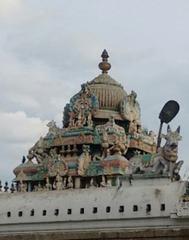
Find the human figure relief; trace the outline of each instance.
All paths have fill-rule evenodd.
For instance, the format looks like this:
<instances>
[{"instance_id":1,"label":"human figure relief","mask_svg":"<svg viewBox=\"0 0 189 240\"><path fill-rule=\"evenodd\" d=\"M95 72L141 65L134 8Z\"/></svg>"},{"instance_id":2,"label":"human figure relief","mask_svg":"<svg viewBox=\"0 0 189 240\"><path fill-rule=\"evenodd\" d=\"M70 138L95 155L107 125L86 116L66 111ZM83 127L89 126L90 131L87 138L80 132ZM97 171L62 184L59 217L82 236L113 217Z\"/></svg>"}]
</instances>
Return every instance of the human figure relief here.
<instances>
[{"instance_id":1,"label":"human figure relief","mask_svg":"<svg viewBox=\"0 0 189 240\"><path fill-rule=\"evenodd\" d=\"M102 150L102 159L106 157L107 157L107 151L109 147L108 139L108 135L105 129L104 129L102 133L102 144L101 142Z\"/></svg>"},{"instance_id":2,"label":"human figure relief","mask_svg":"<svg viewBox=\"0 0 189 240\"><path fill-rule=\"evenodd\" d=\"M63 189L63 185L62 178L59 173L58 171L56 178L56 190L60 191L61 190Z\"/></svg>"},{"instance_id":3,"label":"human figure relief","mask_svg":"<svg viewBox=\"0 0 189 240\"><path fill-rule=\"evenodd\" d=\"M92 179L91 177L89 188L95 188L96 187L94 181L93 177Z\"/></svg>"},{"instance_id":4,"label":"human figure relief","mask_svg":"<svg viewBox=\"0 0 189 240\"><path fill-rule=\"evenodd\" d=\"M138 101L136 100L137 96L136 92L132 91L131 90L131 94L127 96L123 102L122 102L120 107L121 115L126 119L128 119L131 123L134 119L136 121L137 125L140 125L140 107Z\"/></svg>"},{"instance_id":5,"label":"human figure relief","mask_svg":"<svg viewBox=\"0 0 189 240\"><path fill-rule=\"evenodd\" d=\"M102 180L100 184L101 187L106 187L107 186L105 176L103 174L102 179Z\"/></svg>"},{"instance_id":6,"label":"human figure relief","mask_svg":"<svg viewBox=\"0 0 189 240\"><path fill-rule=\"evenodd\" d=\"M46 185L46 190L48 191L52 190L52 186L49 181L49 177L47 177L46 179L46 183L45 187Z\"/></svg>"},{"instance_id":7,"label":"human figure relief","mask_svg":"<svg viewBox=\"0 0 189 240\"><path fill-rule=\"evenodd\" d=\"M63 183L63 189L66 189L67 187L67 178L64 178Z\"/></svg>"},{"instance_id":8,"label":"human figure relief","mask_svg":"<svg viewBox=\"0 0 189 240\"><path fill-rule=\"evenodd\" d=\"M73 188L73 181L72 176L69 176L68 178L68 182L67 187L69 188Z\"/></svg>"},{"instance_id":9,"label":"human figure relief","mask_svg":"<svg viewBox=\"0 0 189 240\"><path fill-rule=\"evenodd\" d=\"M121 155L125 154L127 150L127 146L123 143L121 142L117 139L114 145L108 149L108 153L109 151L111 155L112 155L116 154Z\"/></svg>"},{"instance_id":10,"label":"human figure relief","mask_svg":"<svg viewBox=\"0 0 189 240\"><path fill-rule=\"evenodd\" d=\"M79 156L78 163L79 161L78 173L81 177L82 176L86 173L85 172L88 167L91 160L91 156L89 152L90 151L90 147L86 145L83 145L83 153Z\"/></svg>"},{"instance_id":11,"label":"human figure relief","mask_svg":"<svg viewBox=\"0 0 189 240\"><path fill-rule=\"evenodd\" d=\"M49 122L48 122L47 126L49 129L48 134L47 132L47 137L56 136L58 133L59 135L60 129L56 126L56 122L53 120Z\"/></svg>"},{"instance_id":12,"label":"human figure relief","mask_svg":"<svg viewBox=\"0 0 189 240\"><path fill-rule=\"evenodd\" d=\"M87 125L88 127L92 127L93 125L92 116L91 112L89 112L87 118Z\"/></svg>"},{"instance_id":13,"label":"human figure relief","mask_svg":"<svg viewBox=\"0 0 189 240\"><path fill-rule=\"evenodd\" d=\"M134 120L130 122L129 127L129 134L133 135L137 133L138 129L137 123L136 120Z\"/></svg>"},{"instance_id":14,"label":"human figure relief","mask_svg":"<svg viewBox=\"0 0 189 240\"><path fill-rule=\"evenodd\" d=\"M27 187L26 183L23 182L23 180L20 180L20 192L26 192L27 191Z\"/></svg>"}]
</instances>

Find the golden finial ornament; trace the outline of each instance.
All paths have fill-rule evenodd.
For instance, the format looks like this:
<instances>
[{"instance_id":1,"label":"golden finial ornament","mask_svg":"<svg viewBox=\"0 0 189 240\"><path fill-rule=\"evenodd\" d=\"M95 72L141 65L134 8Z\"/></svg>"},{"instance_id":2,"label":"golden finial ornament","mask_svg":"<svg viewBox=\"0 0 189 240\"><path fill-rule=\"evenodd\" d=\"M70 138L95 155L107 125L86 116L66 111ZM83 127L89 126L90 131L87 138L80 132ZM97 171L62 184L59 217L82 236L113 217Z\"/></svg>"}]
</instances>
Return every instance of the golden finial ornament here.
<instances>
[{"instance_id":1,"label":"golden finial ornament","mask_svg":"<svg viewBox=\"0 0 189 240\"><path fill-rule=\"evenodd\" d=\"M101 56L102 58L102 62L99 63L99 67L102 71L102 73L108 73L108 69L109 71L111 67L111 65L108 61L109 56L107 51L104 49L104 51L103 51Z\"/></svg>"}]
</instances>

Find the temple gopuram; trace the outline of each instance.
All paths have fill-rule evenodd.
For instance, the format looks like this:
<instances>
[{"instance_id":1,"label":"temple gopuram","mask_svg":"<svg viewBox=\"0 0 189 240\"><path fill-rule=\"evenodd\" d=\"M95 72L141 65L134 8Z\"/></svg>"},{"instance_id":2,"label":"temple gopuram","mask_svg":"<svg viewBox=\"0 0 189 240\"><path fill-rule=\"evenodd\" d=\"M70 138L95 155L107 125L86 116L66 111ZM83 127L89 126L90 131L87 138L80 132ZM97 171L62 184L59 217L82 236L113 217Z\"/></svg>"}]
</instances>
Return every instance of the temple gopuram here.
<instances>
[{"instance_id":1,"label":"temple gopuram","mask_svg":"<svg viewBox=\"0 0 189 240\"><path fill-rule=\"evenodd\" d=\"M131 174L132 170L129 161L134 156L141 156L141 163L151 164L148 161L156 151L156 136L153 131L149 131L143 128L140 118L141 114L136 92L127 93L121 85L108 74L111 65L108 61L109 56L105 49L101 56L103 61L99 63L99 67L102 73L91 81L81 85L81 90L71 98L64 108L63 119L63 128L58 128L53 120L47 124L49 131L45 137L41 137L29 151L27 157L27 162L24 157L23 163L13 170L16 176L15 180L18 190L35 191L42 188L61 189L69 187L78 188L84 188L90 185L92 180L94 186L99 186L102 184L115 184L118 175ZM142 171L143 170L136 166L136 171Z\"/></svg>"},{"instance_id":2,"label":"temple gopuram","mask_svg":"<svg viewBox=\"0 0 189 240\"><path fill-rule=\"evenodd\" d=\"M182 138L180 134L180 126L174 130L168 124L179 113L180 106L176 101L170 100L164 105L159 115L160 123L159 133L157 134L144 128L141 122L141 113L136 91L126 92L121 84L112 78L108 73L111 67L108 54L105 49L101 54L102 60L99 64L99 69L103 72L92 80L82 84L79 92L74 95L64 107L62 123L62 128L58 127L53 120L48 123L48 131L46 135L41 137L29 150L27 156L23 156L22 162L14 170L15 177L10 188L6 182L4 187L0 184L0 240L53 240L132 240L173 240L189 239L189 182L182 179L179 173L183 164L178 155L178 145ZM162 132L163 123L168 125L166 133ZM164 138L164 143L160 142Z\"/></svg>"}]
</instances>

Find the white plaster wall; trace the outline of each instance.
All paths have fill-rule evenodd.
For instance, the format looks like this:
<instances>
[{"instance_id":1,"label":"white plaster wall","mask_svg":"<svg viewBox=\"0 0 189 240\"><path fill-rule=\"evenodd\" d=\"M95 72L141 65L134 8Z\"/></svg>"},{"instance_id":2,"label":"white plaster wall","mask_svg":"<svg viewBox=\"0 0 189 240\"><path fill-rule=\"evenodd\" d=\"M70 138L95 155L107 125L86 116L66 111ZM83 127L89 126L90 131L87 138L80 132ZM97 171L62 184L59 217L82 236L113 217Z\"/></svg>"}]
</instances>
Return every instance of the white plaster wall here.
<instances>
[{"instance_id":1,"label":"white plaster wall","mask_svg":"<svg viewBox=\"0 0 189 240\"><path fill-rule=\"evenodd\" d=\"M17 232L32 231L59 230L64 229L65 231L69 230L86 229L84 230L95 229L103 229L143 227L178 226L187 226L189 217L183 221L171 218L169 217L177 212L180 197L185 191L185 182L172 182L168 179L140 180L133 180L132 186L125 180L121 188L113 187L82 189L71 189L60 191L41 192L21 193L4 193L0 194L0 234L7 231ZM146 208L147 203L151 205L151 211L147 213ZM165 211L160 211L161 203L165 204ZM138 205L138 212L133 211L133 205ZM119 209L120 205L124 206L124 212L120 213ZM59 209L59 214L57 217L54 213L55 209ZM107 206L111 207L110 213L105 212ZM92 208L97 207L98 211L94 214ZM72 210L72 214L68 215L67 212L68 208ZM23 215L22 217L17 216L19 211L22 211ZM42 215L43 210L47 210L47 216ZM84 208L84 214L80 214L80 208ZM29 215L34 208L34 216ZM7 217L7 212L11 212L11 216Z\"/></svg>"},{"instance_id":2,"label":"white plaster wall","mask_svg":"<svg viewBox=\"0 0 189 240\"><path fill-rule=\"evenodd\" d=\"M160 218L170 217L171 212L174 212L180 197L185 191L185 182L172 182L167 179L155 179L151 180L147 179L148 180L134 180L131 186L125 181L120 189L116 187L99 188L63 190L63 191L38 192L24 193L6 193L0 194L0 225L6 224L33 223L65 222L70 221L86 221L87 225L89 220L99 221L108 220L118 220L122 219L129 220ZM151 204L151 212L147 213L146 210L146 204ZM165 211L160 211L160 206L163 202L165 205ZM138 211L133 213L133 205L138 205ZM119 208L122 204L124 207L124 212L120 214ZM112 207L110 213L106 213L106 207L108 206ZM55 217L54 213L55 209L59 209L59 215ZM98 207L98 212L94 214L93 211L93 207ZM42 216L42 211L44 210L48 211L46 216ZM19 218L18 214L19 210L23 212L23 216ZM67 209L72 209L72 214L68 215L67 213ZM30 216L31 209L34 209L34 216ZM84 208L84 214L80 214L80 208ZM7 212L11 212L11 217L7 217Z\"/></svg>"}]
</instances>

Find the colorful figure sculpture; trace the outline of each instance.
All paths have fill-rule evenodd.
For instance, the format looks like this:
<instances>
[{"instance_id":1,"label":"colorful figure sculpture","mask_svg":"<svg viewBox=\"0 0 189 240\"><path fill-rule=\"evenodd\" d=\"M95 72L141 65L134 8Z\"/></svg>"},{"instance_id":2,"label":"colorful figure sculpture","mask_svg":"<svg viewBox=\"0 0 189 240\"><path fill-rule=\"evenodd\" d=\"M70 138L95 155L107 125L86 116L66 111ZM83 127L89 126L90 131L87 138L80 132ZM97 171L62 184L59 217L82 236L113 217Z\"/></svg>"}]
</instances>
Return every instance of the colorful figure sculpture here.
<instances>
[{"instance_id":1,"label":"colorful figure sculpture","mask_svg":"<svg viewBox=\"0 0 189 240\"><path fill-rule=\"evenodd\" d=\"M167 135L163 136L166 140L165 146L159 149L158 155L156 152L156 136L154 132L143 128L140 117L140 106L137 100L137 95L133 90L129 95L120 84L107 73L112 66L108 61L109 56L106 50L101 54L102 60L98 66L103 72L92 80L81 85L81 90L73 96L64 108L62 128L57 127L55 121L51 121L46 125L49 129L47 135L42 137L29 149L27 157L29 161L25 161L24 157L21 165L15 168L14 172L16 176L15 181L18 186L20 184L21 191L30 191L34 190L39 191L42 187L37 184L42 184L44 190L60 190L68 188L85 188L89 183L89 179L95 179L95 185L100 186L105 186L110 185L110 178L113 184L119 175L139 174L141 178L145 174L150 174L159 175L163 172L173 179L179 180L179 171L182 165L182 161L177 162L178 142L180 140L179 129L175 132L168 129ZM27 183L27 188L24 184Z\"/></svg>"},{"instance_id":2,"label":"colorful figure sculpture","mask_svg":"<svg viewBox=\"0 0 189 240\"><path fill-rule=\"evenodd\" d=\"M154 161L154 165L152 171L158 173L161 171L163 171L163 173L167 173L169 174L171 178L173 178L175 169L176 167L176 162L178 158L178 143L182 138L180 135L180 127L178 127L176 131L171 131L171 129L169 125L168 124L167 133L166 135L162 134L162 137L165 138L166 142L164 146L159 148L158 151L157 157L155 157Z\"/></svg>"}]
</instances>

